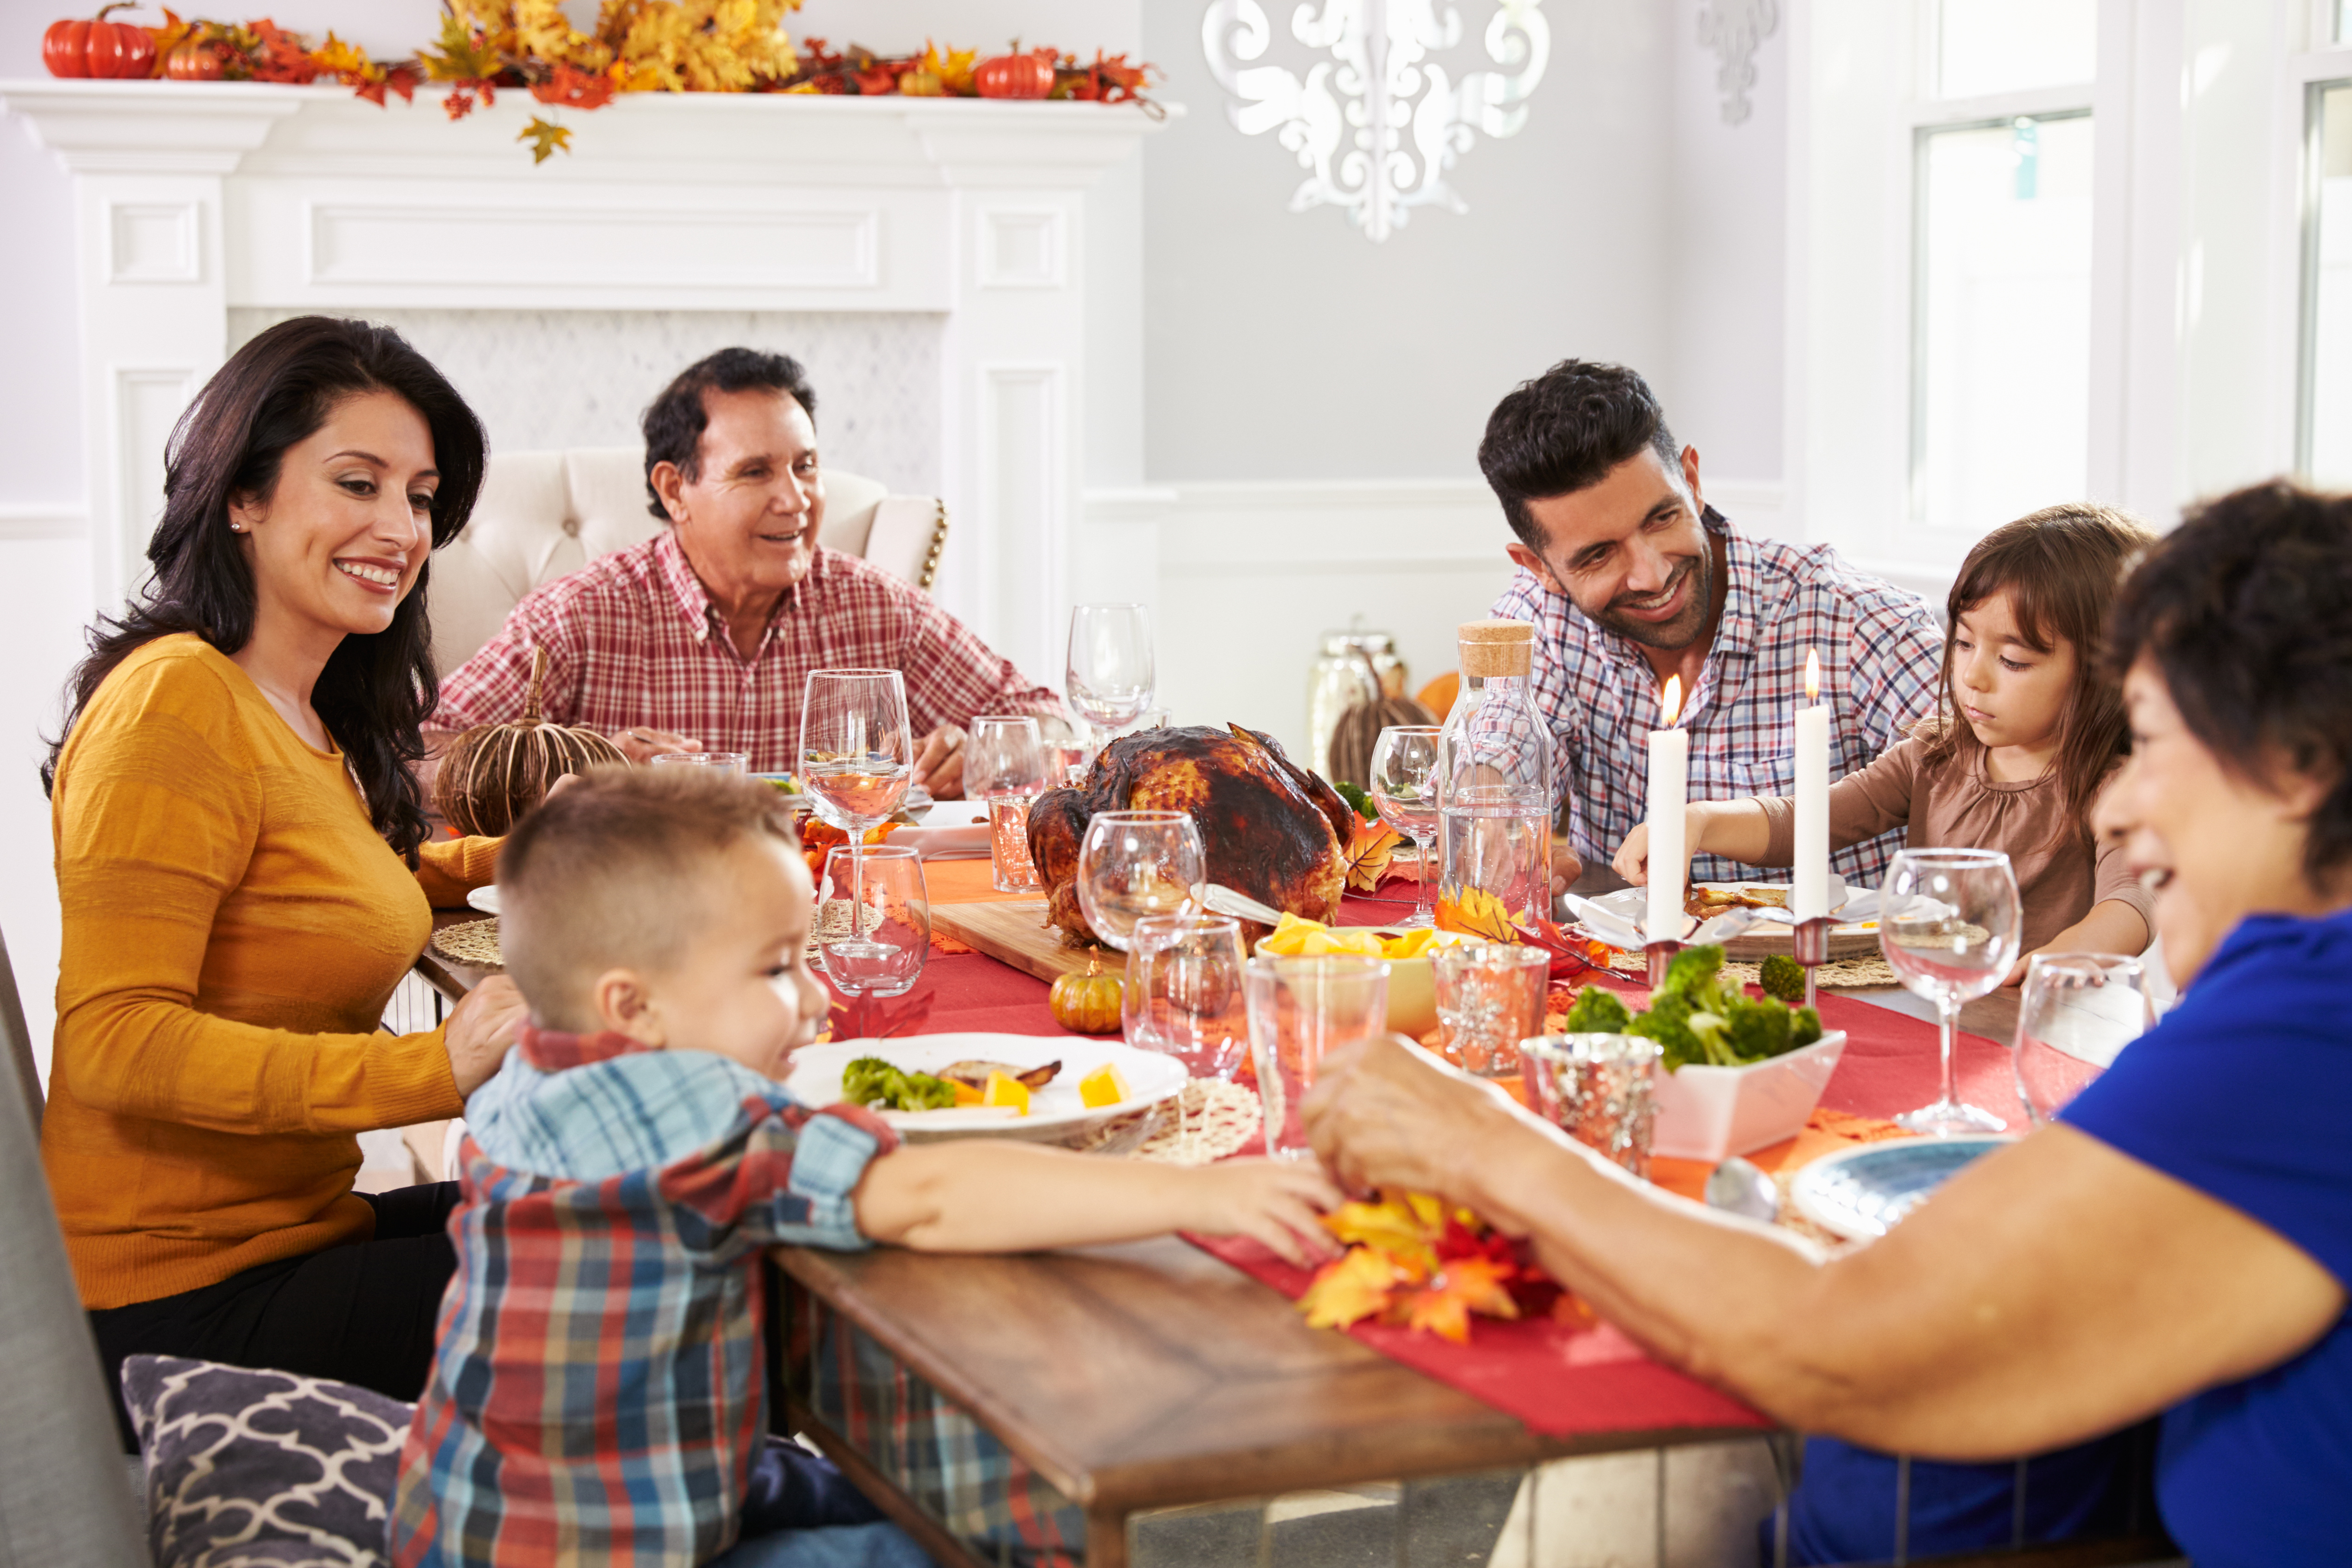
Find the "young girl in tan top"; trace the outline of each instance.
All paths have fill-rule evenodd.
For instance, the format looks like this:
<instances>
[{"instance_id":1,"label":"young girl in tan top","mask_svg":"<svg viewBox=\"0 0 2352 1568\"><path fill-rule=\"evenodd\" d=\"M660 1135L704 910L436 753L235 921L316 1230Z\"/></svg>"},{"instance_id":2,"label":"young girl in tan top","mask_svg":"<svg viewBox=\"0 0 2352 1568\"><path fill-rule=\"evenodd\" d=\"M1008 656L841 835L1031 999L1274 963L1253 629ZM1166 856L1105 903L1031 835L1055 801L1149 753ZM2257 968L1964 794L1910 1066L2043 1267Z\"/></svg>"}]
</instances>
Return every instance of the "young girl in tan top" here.
<instances>
[{"instance_id":1,"label":"young girl in tan top","mask_svg":"<svg viewBox=\"0 0 2352 1568\"><path fill-rule=\"evenodd\" d=\"M2070 504L2043 509L1992 531L1970 552L1948 597L1942 715L1830 789L1830 838L1836 849L1906 826L1909 846L1994 849L2011 855L2023 906L2021 949L2139 954L2150 941L2147 894L2128 874L2118 845L2096 846L2088 825L2091 806L2126 748L2119 691L2097 674L2095 652L2112 597L2128 564L2156 538L2135 520L2106 507ZM1780 798L1696 802L1687 807L1687 848L1760 865L1790 865L1793 848L1792 800ZM1613 857L1616 870L1636 884L1646 881L1646 828L1636 828ZM2010 978L2024 974L2023 956Z\"/></svg>"}]
</instances>

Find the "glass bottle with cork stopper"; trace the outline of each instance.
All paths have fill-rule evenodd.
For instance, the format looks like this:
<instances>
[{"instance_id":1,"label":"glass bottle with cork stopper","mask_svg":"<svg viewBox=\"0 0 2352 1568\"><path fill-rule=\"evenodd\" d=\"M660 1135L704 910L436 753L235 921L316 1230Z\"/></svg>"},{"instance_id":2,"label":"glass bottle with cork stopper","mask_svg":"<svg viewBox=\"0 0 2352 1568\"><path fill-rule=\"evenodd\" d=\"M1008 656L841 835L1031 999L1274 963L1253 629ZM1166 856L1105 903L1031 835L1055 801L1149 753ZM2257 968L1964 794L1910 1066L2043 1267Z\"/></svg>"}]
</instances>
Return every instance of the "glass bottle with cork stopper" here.
<instances>
[{"instance_id":1,"label":"glass bottle with cork stopper","mask_svg":"<svg viewBox=\"0 0 2352 1568\"><path fill-rule=\"evenodd\" d=\"M1550 905L1550 827L1557 802L1553 786L1554 737L1550 725L1536 706L1531 680L1534 627L1510 619L1465 622L1458 630L1461 685L1439 740L1435 778L1441 814L1442 894L1459 903L1463 889L1474 888L1498 897L1513 919L1524 921L1549 915Z\"/></svg>"}]
</instances>

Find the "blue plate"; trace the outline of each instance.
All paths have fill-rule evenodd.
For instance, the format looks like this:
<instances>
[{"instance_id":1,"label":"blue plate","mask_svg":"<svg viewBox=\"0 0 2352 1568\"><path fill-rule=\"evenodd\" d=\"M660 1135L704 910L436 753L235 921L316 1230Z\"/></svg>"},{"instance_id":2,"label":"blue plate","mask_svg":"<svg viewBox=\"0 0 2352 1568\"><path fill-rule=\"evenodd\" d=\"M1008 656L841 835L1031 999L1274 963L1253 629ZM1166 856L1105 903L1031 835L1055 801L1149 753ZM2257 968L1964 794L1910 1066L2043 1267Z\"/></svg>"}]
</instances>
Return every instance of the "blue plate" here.
<instances>
[{"instance_id":1,"label":"blue plate","mask_svg":"<svg viewBox=\"0 0 2352 1568\"><path fill-rule=\"evenodd\" d=\"M2016 1140L2007 1135L1968 1135L1940 1138L1910 1138L1875 1143L1822 1158L1803 1167L1791 1181L1790 1195L1799 1211L1817 1225L1848 1239L1862 1240L1881 1237L1955 1174L1990 1151Z\"/></svg>"}]
</instances>

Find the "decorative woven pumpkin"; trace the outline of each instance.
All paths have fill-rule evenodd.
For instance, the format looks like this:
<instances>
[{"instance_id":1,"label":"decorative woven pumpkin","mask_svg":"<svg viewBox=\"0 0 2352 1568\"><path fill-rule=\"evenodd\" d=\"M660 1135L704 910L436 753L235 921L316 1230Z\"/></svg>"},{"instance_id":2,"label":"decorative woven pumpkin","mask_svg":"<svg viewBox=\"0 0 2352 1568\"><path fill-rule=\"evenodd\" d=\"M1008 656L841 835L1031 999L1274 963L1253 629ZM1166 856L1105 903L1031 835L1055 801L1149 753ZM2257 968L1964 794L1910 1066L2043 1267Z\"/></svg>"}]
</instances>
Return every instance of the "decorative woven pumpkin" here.
<instances>
[{"instance_id":1,"label":"decorative woven pumpkin","mask_svg":"<svg viewBox=\"0 0 2352 1568\"><path fill-rule=\"evenodd\" d=\"M549 724L541 717L541 689L546 663L544 649L534 649L523 717L511 724L480 725L459 734L447 747L438 767L435 803L445 820L462 834L500 836L543 800L549 789L559 778L603 764L628 761L615 744L593 731Z\"/></svg>"},{"instance_id":2,"label":"decorative woven pumpkin","mask_svg":"<svg viewBox=\"0 0 2352 1568\"><path fill-rule=\"evenodd\" d=\"M1099 973L1091 960L1087 974L1066 973L1054 980L1049 995L1049 1007L1055 1021L1076 1033L1103 1034L1118 1031L1122 1026L1123 980L1121 975Z\"/></svg>"},{"instance_id":3,"label":"decorative woven pumpkin","mask_svg":"<svg viewBox=\"0 0 2352 1568\"><path fill-rule=\"evenodd\" d=\"M1335 725L1328 754L1334 781L1349 783L1360 788L1368 788L1371 757L1381 729L1391 727L1431 726L1440 722L1420 702L1409 697L1384 697L1377 702L1359 703L1344 711Z\"/></svg>"}]
</instances>

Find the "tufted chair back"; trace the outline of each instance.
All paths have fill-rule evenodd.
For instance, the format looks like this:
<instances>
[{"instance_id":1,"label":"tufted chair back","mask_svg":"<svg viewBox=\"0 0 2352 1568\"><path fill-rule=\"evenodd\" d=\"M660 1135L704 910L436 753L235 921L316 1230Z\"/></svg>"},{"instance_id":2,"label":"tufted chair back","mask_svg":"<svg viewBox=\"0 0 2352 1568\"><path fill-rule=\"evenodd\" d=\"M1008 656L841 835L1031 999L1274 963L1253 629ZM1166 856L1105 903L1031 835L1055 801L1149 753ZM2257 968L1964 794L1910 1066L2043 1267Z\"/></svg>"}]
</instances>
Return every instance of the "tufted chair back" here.
<instances>
[{"instance_id":1,"label":"tufted chair back","mask_svg":"<svg viewBox=\"0 0 2352 1568\"><path fill-rule=\"evenodd\" d=\"M434 557L430 587L436 669L446 677L494 635L522 596L603 554L640 543L666 526L648 512L641 447L505 452L494 455L471 519L458 538ZM890 496L881 483L835 470L825 471L825 518L820 539L828 548L862 557L919 587L929 589L936 573L948 526L943 505L937 498Z\"/></svg>"}]
</instances>

